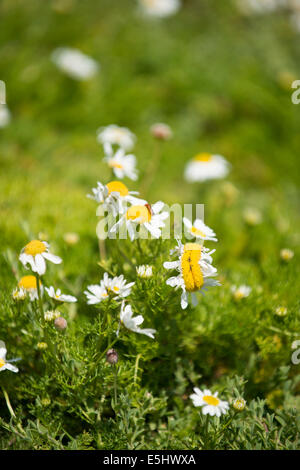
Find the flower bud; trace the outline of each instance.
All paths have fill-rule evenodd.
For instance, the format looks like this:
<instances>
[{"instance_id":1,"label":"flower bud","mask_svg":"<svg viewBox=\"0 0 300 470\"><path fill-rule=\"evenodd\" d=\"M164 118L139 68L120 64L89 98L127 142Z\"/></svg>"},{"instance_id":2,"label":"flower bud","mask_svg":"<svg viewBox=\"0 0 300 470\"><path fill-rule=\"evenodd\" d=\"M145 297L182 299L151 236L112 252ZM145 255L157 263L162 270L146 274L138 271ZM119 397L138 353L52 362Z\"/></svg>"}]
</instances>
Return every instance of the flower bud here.
<instances>
[{"instance_id":1,"label":"flower bud","mask_svg":"<svg viewBox=\"0 0 300 470\"><path fill-rule=\"evenodd\" d=\"M246 401L242 398L237 398L239 399L235 399L235 401L233 403L233 407L238 411L243 411L246 405Z\"/></svg>"},{"instance_id":2,"label":"flower bud","mask_svg":"<svg viewBox=\"0 0 300 470\"><path fill-rule=\"evenodd\" d=\"M118 354L116 350L114 349L109 349L106 354L106 360L109 364L113 365L117 363L118 361Z\"/></svg>"},{"instance_id":3,"label":"flower bud","mask_svg":"<svg viewBox=\"0 0 300 470\"><path fill-rule=\"evenodd\" d=\"M55 319L54 324L55 328L60 331L62 331L66 329L67 327L67 322L63 317L59 317Z\"/></svg>"},{"instance_id":4,"label":"flower bud","mask_svg":"<svg viewBox=\"0 0 300 470\"><path fill-rule=\"evenodd\" d=\"M152 125L150 129L152 136L159 140L168 140L172 137L172 133L173 134L171 129L167 124L161 123L157 123L153 125Z\"/></svg>"},{"instance_id":5,"label":"flower bud","mask_svg":"<svg viewBox=\"0 0 300 470\"><path fill-rule=\"evenodd\" d=\"M48 346L46 342L41 342L37 343L37 348L41 350L44 350L48 348Z\"/></svg>"}]
</instances>

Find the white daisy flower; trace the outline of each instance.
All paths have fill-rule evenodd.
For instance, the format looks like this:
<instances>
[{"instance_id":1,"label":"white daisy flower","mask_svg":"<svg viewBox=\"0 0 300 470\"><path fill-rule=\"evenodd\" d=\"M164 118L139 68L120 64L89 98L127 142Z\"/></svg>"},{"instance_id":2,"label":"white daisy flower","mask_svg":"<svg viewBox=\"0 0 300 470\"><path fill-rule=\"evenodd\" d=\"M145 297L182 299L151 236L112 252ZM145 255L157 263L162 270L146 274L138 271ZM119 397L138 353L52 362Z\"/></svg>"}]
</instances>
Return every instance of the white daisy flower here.
<instances>
[{"instance_id":1,"label":"white daisy flower","mask_svg":"<svg viewBox=\"0 0 300 470\"><path fill-rule=\"evenodd\" d=\"M30 301L33 301L38 299L37 285L36 277L33 275L26 275L28 276L23 276L18 283L18 287L14 292L13 297L19 300L19 297L22 298L22 294L25 294L25 296L28 296ZM41 296L43 293L43 287L41 281L40 282L40 288Z\"/></svg>"},{"instance_id":2,"label":"white daisy flower","mask_svg":"<svg viewBox=\"0 0 300 470\"><path fill-rule=\"evenodd\" d=\"M180 9L181 5L181 0L139 0L140 8L143 13L148 16L157 17L167 17L176 13Z\"/></svg>"},{"instance_id":3,"label":"white daisy flower","mask_svg":"<svg viewBox=\"0 0 300 470\"><path fill-rule=\"evenodd\" d=\"M234 285L231 287L231 291L233 295L235 300L240 300L249 296L252 290L252 288L246 285L244 285L238 286Z\"/></svg>"},{"instance_id":4,"label":"white daisy flower","mask_svg":"<svg viewBox=\"0 0 300 470\"><path fill-rule=\"evenodd\" d=\"M29 264L32 270L40 275L44 274L46 270L46 264L45 260L51 261L55 264L60 264L63 260L59 257L54 255L49 252L49 245L47 242L38 240L31 240L22 250L19 259L26 269L28 269L27 265Z\"/></svg>"},{"instance_id":5,"label":"white daisy flower","mask_svg":"<svg viewBox=\"0 0 300 470\"><path fill-rule=\"evenodd\" d=\"M113 214L115 217L119 214L124 214L127 204L146 204L145 200L134 197L140 193L133 191L129 191L126 185L119 181L112 181L104 185L98 181L97 188L92 188L92 194L88 194L87 197L94 200L98 203L103 203L103 209L108 212Z\"/></svg>"},{"instance_id":6,"label":"white daisy flower","mask_svg":"<svg viewBox=\"0 0 300 470\"><path fill-rule=\"evenodd\" d=\"M281 259L285 261L290 261L294 256L294 251L288 248L284 248L280 250L280 255Z\"/></svg>"},{"instance_id":7,"label":"white daisy flower","mask_svg":"<svg viewBox=\"0 0 300 470\"><path fill-rule=\"evenodd\" d=\"M7 349L6 348L5 344L1 339L0 344L0 372L5 370L9 370L16 373L20 370L19 369L10 363L20 359L13 359L9 361L6 360Z\"/></svg>"},{"instance_id":8,"label":"white daisy flower","mask_svg":"<svg viewBox=\"0 0 300 470\"><path fill-rule=\"evenodd\" d=\"M9 110L5 104L0 104L0 128L4 128L5 127L10 123L11 119L11 114Z\"/></svg>"},{"instance_id":9,"label":"white daisy flower","mask_svg":"<svg viewBox=\"0 0 300 470\"><path fill-rule=\"evenodd\" d=\"M216 179L220 179L226 177L229 171L229 164L225 158L219 155L214 155L207 153L201 153L196 155L192 160L188 162L185 168L184 175L186 181L191 182L203 182L207 180Z\"/></svg>"},{"instance_id":10,"label":"white daisy flower","mask_svg":"<svg viewBox=\"0 0 300 470\"><path fill-rule=\"evenodd\" d=\"M204 290L210 286L218 286L220 285L219 281L210 278L217 275L217 270L212 265L212 259L211 255L215 250L210 251L199 244L195 243L187 243L183 246L179 240L177 247L169 253L179 255L179 259L172 262L164 262L163 266L167 269L175 269L179 271L179 275L169 278L166 282L169 286L174 287L177 291L178 287L182 289L181 300L181 308L185 309L188 305L189 300L191 300L192 305L196 306L198 302L195 292Z\"/></svg>"},{"instance_id":11,"label":"white daisy flower","mask_svg":"<svg viewBox=\"0 0 300 470\"><path fill-rule=\"evenodd\" d=\"M77 302L77 301L76 297L70 295L66 295L62 294L60 289L55 290L53 286L48 287L45 287L45 289L50 298L54 299L57 302L61 303L65 302L70 303Z\"/></svg>"},{"instance_id":12,"label":"white daisy flower","mask_svg":"<svg viewBox=\"0 0 300 470\"><path fill-rule=\"evenodd\" d=\"M135 282L127 283L123 275L116 277L110 278L105 272L103 278L98 285L92 285L88 286L86 291L84 292L88 299L88 304L95 304L99 303L107 298L111 295L116 299L124 298L130 295L132 286L136 283Z\"/></svg>"},{"instance_id":13,"label":"white daisy flower","mask_svg":"<svg viewBox=\"0 0 300 470\"><path fill-rule=\"evenodd\" d=\"M152 277L153 273L153 270L152 266L148 265L139 265L141 266L137 266L136 269L138 277L143 278L148 278Z\"/></svg>"},{"instance_id":14,"label":"white daisy flower","mask_svg":"<svg viewBox=\"0 0 300 470\"><path fill-rule=\"evenodd\" d=\"M117 145L121 148L123 148L126 152L132 149L135 143L136 137L128 128L122 127L113 124L105 127L100 127L97 131L97 138L98 142L106 146L106 144L113 145Z\"/></svg>"},{"instance_id":15,"label":"white daisy flower","mask_svg":"<svg viewBox=\"0 0 300 470\"><path fill-rule=\"evenodd\" d=\"M196 219L193 224L192 224L190 220L184 217L183 222L188 231L194 238L204 240L218 241L215 232L207 226L204 223L201 219Z\"/></svg>"},{"instance_id":16,"label":"white daisy flower","mask_svg":"<svg viewBox=\"0 0 300 470\"><path fill-rule=\"evenodd\" d=\"M56 49L52 53L51 58L55 65L66 74L72 78L76 80L86 80L91 78L96 75L99 69L99 64L93 59L87 55L76 49L72 48L65 47L61 47Z\"/></svg>"},{"instance_id":17,"label":"white daisy flower","mask_svg":"<svg viewBox=\"0 0 300 470\"><path fill-rule=\"evenodd\" d=\"M132 205L112 228L109 232L114 233L118 231L124 226L128 232L131 241L137 238L140 238L140 232L136 231L138 227L140 231L148 231L153 238L161 238L161 228L165 226L164 220L169 216L168 212L161 212L164 206L163 201L158 201L152 207L148 204L142 205Z\"/></svg>"},{"instance_id":18,"label":"white daisy flower","mask_svg":"<svg viewBox=\"0 0 300 470\"><path fill-rule=\"evenodd\" d=\"M206 389L202 392L199 388L195 387L193 392L196 392L189 396L192 400L195 407L202 407L202 413L205 415L209 414L211 416L215 416L219 417L223 414L227 414L226 413L229 408L229 405L227 401L223 401L218 398L218 392L212 393L210 390Z\"/></svg>"},{"instance_id":19,"label":"white daisy flower","mask_svg":"<svg viewBox=\"0 0 300 470\"><path fill-rule=\"evenodd\" d=\"M135 155L131 154L125 155L125 151L121 148L117 150L114 155L109 146L105 147L106 156L104 157L104 161L107 162L108 166L112 169L115 176L120 179L127 177L135 181L138 177L138 173L136 167L136 159Z\"/></svg>"},{"instance_id":20,"label":"white daisy flower","mask_svg":"<svg viewBox=\"0 0 300 470\"><path fill-rule=\"evenodd\" d=\"M123 300L121 307L120 318L121 324L123 324L125 328L126 328L134 332L141 334L143 334L153 339L154 339L154 335L156 332L156 330L150 328L142 329L138 326L143 323L144 319L142 315L139 315L133 318L133 314L131 306L128 303L125 307L125 304Z\"/></svg>"}]
</instances>

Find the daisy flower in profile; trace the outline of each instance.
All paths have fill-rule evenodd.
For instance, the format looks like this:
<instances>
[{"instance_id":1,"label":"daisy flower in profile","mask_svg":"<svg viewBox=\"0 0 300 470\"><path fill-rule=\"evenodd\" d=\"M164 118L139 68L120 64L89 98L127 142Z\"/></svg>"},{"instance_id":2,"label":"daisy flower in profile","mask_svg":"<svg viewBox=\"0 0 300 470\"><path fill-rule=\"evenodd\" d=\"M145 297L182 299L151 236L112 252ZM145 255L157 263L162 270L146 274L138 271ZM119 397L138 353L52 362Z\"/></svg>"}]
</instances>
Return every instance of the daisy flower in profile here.
<instances>
[{"instance_id":1,"label":"daisy flower in profile","mask_svg":"<svg viewBox=\"0 0 300 470\"><path fill-rule=\"evenodd\" d=\"M28 296L30 301L33 301L38 299L37 285L37 281L35 276L33 275L26 275L28 276L23 276L18 283L18 288L14 291L13 296L15 298L19 301L18 297L21 296L22 298L22 292L26 297ZM40 286L41 294L43 294L43 287L41 281L40 282Z\"/></svg>"},{"instance_id":2,"label":"daisy flower in profile","mask_svg":"<svg viewBox=\"0 0 300 470\"><path fill-rule=\"evenodd\" d=\"M167 211L161 212L165 204L161 201L157 201L154 205L150 206L149 204L141 205L135 205L131 206L115 225L113 225L110 231L112 233L119 231L124 226L128 232L131 241L140 237L140 233L142 231L145 233L141 236L149 232L153 238L161 238L161 230L165 225L164 221L169 215ZM138 228L140 232L137 232Z\"/></svg>"},{"instance_id":3,"label":"daisy flower in profile","mask_svg":"<svg viewBox=\"0 0 300 470\"><path fill-rule=\"evenodd\" d=\"M122 179L125 177L127 177L135 181L138 177L138 173L136 167L136 159L135 155L131 154L126 155L124 149L121 148L116 151L116 153L111 152L107 146L105 149L106 153L104 160L113 171L114 174L117 178Z\"/></svg>"},{"instance_id":4,"label":"daisy flower in profile","mask_svg":"<svg viewBox=\"0 0 300 470\"><path fill-rule=\"evenodd\" d=\"M202 392L199 388L195 387L193 392L196 392L189 396L192 400L195 407L202 407L202 413L205 415L209 414L211 416L215 416L219 417L223 414L227 414L226 413L229 408L229 405L227 401L223 401L218 398L218 392L212 393L210 390L206 389Z\"/></svg>"},{"instance_id":5,"label":"daisy flower in profile","mask_svg":"<svg viewBox=\"0 0 300 470\"><path fill-rule=\"evenodd\" d=\"M88 286L86 291L84 292L88 300L87 304L97 304L111 296L117 300L118 299L127 297L131 293L131 289L135 282L127 283L123 275L111 278L105 272L103 278L98 285L92 285Z\"/></svg>"},{"instance_id":6,"label":"daisy flower in profile","mask_svg":"<svg viewBox=\"0 0 300 470\"><path fill-rule=\"evenodd\" d=\"M249 296L252 290L252 288L246 285L244 285L238 286L234 285L231 287L231 291L235 300L240 300Z\"/></svg>"},{"instance_id":7,"label":"daisy flower in profile","mask_svg":"<svg viewBox=\"0 0 300 470\"><path fill-rule=\"evenodd\" d=\"M184 175L187 182L203 182L207 180L216 179L220 179L226 177L229 171L229 164L223 156L219 155L215 155L207 153L201 153L196 155L192 160L188 162L185 168Z\"/></svg>"},{"instance_id":8,"label":"daisy flower in profile","mask_svg":"<svg viewBox=\"0 0 300 470\"><path fill-rule=\"evenodd\" d=\"M188 219L184 217L183 222L187 230L191 236L197 239L205 240L218 241L215 233L212 229L205 225L203 221L200 219L196 219L193 224L189 219Z\"/></svg>"},{"instance_id":9,"label":"daisy flower in profile","mask_svg":"<svg viewBox=\"0 0 300 470\"><path fill-rule=\"evenodd\" d=\"M152 266L148 265L139 265L141 266L137 266L136 269L138 277L146 279L152 277L153 273L153 269Z\"/></svg>"},{"instance_id":10,"label":"daisy flower in profile","mask_svg":"<svg viewBox=\"0 0 300 470\"><path fill-rule=\"evenodd\" d=\"M88 194L87 197L94 200L98 203L102 203L104 211L111 212L115 217L119 214L123 214L128 203L131 204L146 204L146 201L142 199L135 197L140 193L133 191L129 191L126 185L119 181L112 181L104 185L98 181L97 187L92 189L92 194Z\"/></svg>"},{"instance_id":11,"label":"daisy flower in profile","mask_svg":"<svg viewBox=\"0 0 300 470\"><path fill-rule=\"evenodd\" d=\"M97 131L97 141L105 146L108 144L111 146L113 145L117 145L126 151L128 151L132 149L135 143L136 137L128 128L123 127L119 127L119 126L114 124L104 127L100 127Z\"/></svg>"},{"instance_id":12,"label":"daisy flower in profile","mask_svg":"<svg viewBox=\"0 0 300 470\"><path fill-rule=\"evenodd\" d=\"M148 328L142 329L139 325L143 324L144 319L142 315L139 315L135 317L133 317L132 307L128 304L125 306L124 300L121 305L120 320L121 324L127 329L140 334L143 334L153 339L154 339L154 334L157 333L155 329ZM120 332L117 332L117 336L118 334Z\"/></svg>"},{"instance_id":13,"label":"daisy flower in profile","mask_svg":"<svg viewBox=\"0 0 300 470\"><path fill-rule=\"evenodd\" d=\"M54 64L63 72L72 78L76 80L87 80L95 76L99 69L99 64L93 59L87 55L76 49L72 48L65 47L61 47L56 49L52 52L51 58Z\"/></svg>"},{"instance_id":14,"label":"daisy flower in profile","mask_svg":"<svg viewBox=\"0 0 300 470\"><path fill-rule=\"evenodd\" d=\"M72 303L77 302L77 301L76 297L70 295L66 295L62 294L60 289L55 290L53 286L48 287L45 287L46 293L47 291L48 296L57 302L62 303L66 302L68 303Z\"/></svg>"},{"instance_id":15,"label":"daisy flower in profile","mask_svg":"<svg viewBox=\"0 0 300 470\"><path fill-rule=\"evenodd\" d=\"M210 251L206 248L196 243L190 243L182 244L178 239L178 247L170 251L170 254L176 254L180 257L178 260L170 262L164 262L163 266L166 269L170 269L179 271L179 275L171 277L166 281L167 285L174 287L177 291L178 287L182 289L181 300L181 308L183 309L187 308L190 297L193 306L196 306L198 302L195 292L199 291L203 291L210 286L218 286L220 285L219 281L210 278L217 275L217 270L212 265L212 259L211 255L215 250Z\"/></svg>"},{"instance_id":16,"label":"daisy flower in profile","mask_svg":"<svg viewBox=\"0 0 300 470\"><path fill-rule=\"evenodd\" d=\"M140 8L143 13L148 16L157 17L161 17L161 18L170 16L176 13L180 9L181 5L181 0L139 0Z\"/></svg>"},{"instance_id":17,"label":"daisy flower in profile","mask_svg":"<svg viewBox=\"0 0 300 470\"><path fill-rule=\"evenodd\" d=\"M63 260L59 257L54 255L49 252L49 245L47 242L38 240L31 240L22 250L19 259L25 268L28 269L27 265L29 264L32 271L37 273L42 276L46 270L46 264L45 260L51 261L55 264L60 264Z\"/></svg>"},{"instance_id":18,"label":"daisy flower in profile","mask_svg":"<svg viewBox=\"0 0 300 470\"><path fill-rule=\"evenodd\" d=\"M20 370L18 368L11 364L11 363L19 359L13 359L9 361L6 360L7 349L6 348L5 344L1 339L0 344L0 372L5 370L9 370L16 373Z\"/></svg>"},{"instance_id":19,"label":"daisy flower in profile","mask_svg":"<svg viewBox=\"0 0 300 470\"><path fill-rule=\"evenodd\" d=\"M11 114L9 110L6 105L2 104L0 104L0 128L3 128L10 124L11 118Z\"/></svg>"}]
</instances>

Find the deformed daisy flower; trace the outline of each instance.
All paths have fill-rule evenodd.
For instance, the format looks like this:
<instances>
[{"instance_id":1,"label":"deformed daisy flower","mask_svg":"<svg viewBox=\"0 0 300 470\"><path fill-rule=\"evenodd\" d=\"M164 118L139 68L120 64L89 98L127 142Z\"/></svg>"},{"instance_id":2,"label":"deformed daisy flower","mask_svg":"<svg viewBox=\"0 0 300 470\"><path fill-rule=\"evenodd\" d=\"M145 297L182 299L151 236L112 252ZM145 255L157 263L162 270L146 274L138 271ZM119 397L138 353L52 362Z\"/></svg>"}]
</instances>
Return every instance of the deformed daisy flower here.
<instances>
[{"instance_id":1,"label":"deformed daisy flower","mask_svg":"<svg viewBox=\"0 0 300 470\"><path fill-rule=\"evenodd\" d=\"M105 152L106 150L106 155L104 158L104 160L113 171L115 176L120 179L127 177L135 181L138 177L136 166L136 159L135 155L131 154L125 155L125 152L123 148L118 149L114 155L106 145Z\"/></svg>"},{"instance_id":2,"label":"deformed daisy flower","mask_svg":"<svg viewBox=\"0 0 300 470\"><path fill-rule=\"evenodd\" d=\"M137 266L136 269L138 277L143 278L148 278L152 277L153 273L152 268L152 266L148 265L139 265L141 266Z\"/></svg>"},{"instance_id":3,"label":"deformed daisy flower","mask_svg":"<svg viewBox=\"0 0 300 470\"><path fill-rule=\"evenodd\" d=\"M77 302L77 301L76 297L70 295L66 295L62 294L60 289L55 290L53 286L48 287L45 287L45 289L50 298L51 298L57 302L59 303L63 303L65 302L70 303Z\"/></svg>"},{"instance_id":4,"label":"deformed daisy flower","mask_svg":"<svg viewBox=\"0 0 300 470\"><path fill-rule=\"evenodd\" d=\"M100 282L100 284L88 286L86 291L84 292L87 297L88 301L87 303L91 305L93 304L97 304L111 296L117 300L118 299L127 297L131 293L131 289L135 282L127 283L123 275L117 276L119 277L110 278L107 273L104 273L103 279Z\"/></svg>"},{"instance_id":5,"label":"deformed daisy flower","mask_svg":"<svg viewBox=\"0 0 300 470\"><path fill-rule=\"evenodd\" d=\"M128 128L122 127L113 124L106 127L102 127L97 130L97 138L98 142L106 146L106 144L113 145L117 145L126 151L128 151L132 149L134 145L136 138L135 136Z\"/></svg>"},{"instance_id":6,"label":"deformed daisy flower","mask_svg":"<svg viewBox=\"0 0 300 470\"><path fill-rule=\"evenodd\" d=\"M146 204L145 200L134 197L140 193L133 191L129 191L126 185L119 181L112 181L104 185L98 181L97 188L92 188L92 194L88 194L87 197L94 200L98 203L102 203L104 210L116 216L125 212L127 204Z\"/></svg>"},{"instance_id":7,"label":"deformed daisy flower","mask_svg":"<svg viewBox=\"0 0 300 470\"><path fill-rule=\"evenodd\" d=\"M0 104L0 128L3 128L10 124L11 118L11 114L9 110L6 105L2 104Z\"/></svg>"},{"instance_id":8,"label":"deformed daisy flower","mask_svg":"<svg viewBox=\"0 0 300 470\"><path fill-rule=\"evenodd\" d=\"M154 339L154 335L156 332L156 330L150 328L142 329L138 326L143 323L144 319L142 315L139 315L133 318L133 314L131 306L128 304L125 306L124 300L121 305L120 320L122 325L126 328L134 332L141 334L143 334L153 339Z\"/></svg>"},{"instance_id":9,"label":"deformed daisy flower","mask_svg":"<svg viewBox=\"0 0 300 470\"><path fill-rule=\"evenodd\" d=\"M125 226L131 240L132 241L137 238L140 238L140 234L136 229L147 231L150 233L153 238L161 238L161 230L165 225L164 220L169 216L168 212L161 212L164 206L163 201L159 201L151 206L149 204L141 205L135 205L131 206L115 225L113 225L110 231L111 233L115 233Z\"/></svg>"},{"instance_id":10,"label":"deformed daisy flower","mask_svg":"<svg viewBox=\"0 0 300 470\"><path fill-rule=\"evenodd\" d=\"M141 10L145 15L155 17L161 17L161 18L170 16L176 13L180 9L181 5L181 0L139 0Z\"/></svg>"},{"instance_id":11,"label":"deformed daisy flower","mask_svg":"<svg viewBox=\"0 0 300 470\"><path fill-rule=\"evenodd\" d=\"M215 155L207 153L200 153L192 160L188 162L185 168L184 176L187 182L203 182L207 180L224 178L228 174L229 170L229 164L225 158L219 155Z\"/></svg>"},{"instance_id":12,"label":"deformed daisy flower","mask_svg":"<svg viewBox=\"0 0 300 470\"><path fill-rule=\"evenodd\" d=\"M54 50L51 56L52 60L56 66L69 76L74 79L79 80L86 80L91 78L96 75L99 69L99 64L93 59L87 55L76 49L64 47L61 47Z\"/></svg>"},{"instance_id":13,"label":"deformed daisy flower","mask_svg":"<svg viewBox=\"0 0 300 470\"><path fill-rule=\"evenodd\" d=\"M6 358L7 350L5 344L1 339L0 344L0 372L5 370L9 370L16 373L20 370L12 364L10 363L20 359L13 359L9 361L6 360Z\"/></svg>"},{"instance_id":14,"label":"deformed daisy flower","mask_svg":"<svg viewBox=\"0 0 300 470\"><path fill-rule=\"evenodd\" d=\"M223 414L227 414L226 413L229 408L229 405L227 401L223 401L218 398L218 392L212 393L210 390L206 389L202 392L199 388L195 387L193 392L196 392L189 396L192 400L195 407L202 407L202 413L205 415L209 414L211 416L215 416L219 417Z\"/></svg>"},{"instance_id":15,"label":"deformed daisy flower","mask_svg":"<svg viewBox=\"0 0 300 470\"><path fill-rule=\"evenodd\" d=\"M190 234L192 236L197 239L216 241L218 241L215 232L207 226L204 223L201 219L196 219L193 224L192 224L190 220L184 217L183 222L185 226Z\"/></svg>"},{"instance_id":16,"label":"deformed daisy flower","mask_svg":"<svg viewBox=\"0 0 300 470\"><path fill-rule=\"evenodd\" d=\"M235 300L240 300L249 296L252 290L252 288L246 285L244 285L238 286L234 285L231 287L231 291L233 295Z\"/></svg>"},{"instance_id":17,"label":"deformed daisy flower","mask_svg":"<svg viewBox=\"0 0 300 470\"><path fill-rule=\"evenodd\" d=\"M170 255L175 253L180 256L178 260L171 262L164 262L163 266L167 269L175 269L179 271L179 275L169 278L166 282L169 286L182 289L181 300L181 306L183 310L188 306L189 296L191 297L192 306L196 306L198 302L195 292L204 290L210 286L218 286L220 285L219 281L210 278L217 274L217 270L212 265L212 259L211 255L215 250L210 251L199 244L195 243L187 243L184 245L178 240L178 247L170 251Z\"/></svg>"},{"instance_id":18,"label":"deformed daisy flower","mask_svg":"<svg viewBox=\"0 0 300 470\"><path fill-rule=\"evenodd\" d=\"M33 275L26 275L28 276L23 276L18 283L18 289L15 290L16 296L21 295L22 297L22 292L26 294L25 295L29 297L30 301L33 301L38 299L37 285L36 277ZM43 293L43 287L41 281L40 282L40 289L42 295Z\"/></svg>"},{"instance_id":19,"label":"deformed daisy flower","mask_svg":"<svg viewBox=\"0 0 300 470\"><path fill-rule=\"evenodd\" d=\"M31 240L22 250L19 259L26 269L28 269L27 265L29 264L32 270L40 275L44 274L46 270L46 264L45 260L51 261L55 264L60 264L63 260L59 257L54 255L49 252L49 245L47 242L38 240Z\"/></svg>"}]
</instances>

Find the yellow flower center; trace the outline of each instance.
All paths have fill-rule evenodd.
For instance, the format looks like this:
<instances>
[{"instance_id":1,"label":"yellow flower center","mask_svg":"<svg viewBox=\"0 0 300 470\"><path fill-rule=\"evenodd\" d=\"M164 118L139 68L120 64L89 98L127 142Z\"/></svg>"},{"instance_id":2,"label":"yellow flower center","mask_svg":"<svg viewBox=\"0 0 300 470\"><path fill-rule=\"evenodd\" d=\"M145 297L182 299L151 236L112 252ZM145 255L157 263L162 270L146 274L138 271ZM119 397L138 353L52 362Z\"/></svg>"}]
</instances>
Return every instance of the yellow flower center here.
<instances>
[{"instance_id":1,"label":"yellow flower center","mask_svg":"<svg viewBox=\"0 0 300 470\"><path fill-rule=\"evenodd\" d=\"M2 359L0 359L0 368L1 368L5 365L5 361Z\"/></svg>"},{"instance_id":2,"label":"yellow flower center","mask_svg":"<svg viewBox=\"0 0 300 470\"><path fill-rule=\"evenodd\" d=\"M191 229L192 234L196 236L200 236L201 237L206 238L206 234L202 231L193 226Z\"/></svg>"},{"instance_id":3,"label":"yellow flower center","mask_svg":"<svg viewBox=\"0 0 300 470\"><path fill-rule=\"evenodd\" d=\"M201 153L197 154L194 158L195 161L206 162L207 162L211 161L212 157L212 155L208 153Z\"/></svg>"},{"instance_id":4,"label":"yellow flower center","mask_svg":"<svg viewBox=\"0 0 300 470\"><path fill-rule=\"evenodd\" d=\"M207 396L203 396L203 400L208 404L213 406L217 406L220 402L221 401L217 398L210 395L205 395Z\"/></svg>"},{"instance_id":5,"label":"yellow flower center","mask_svg":"<svg viewBox=\"0 0 300 470\"><path fill-rule=\"evenodd\" d=\"M35 256L38 254L40 254L46 251L46 247L44 243L42 241L38 240L33 240L26 245L24 250L27 255Z\"/></svg>"},{"instance_id":6,"label":"yellow flower center","mask_svg":"<svg viewBox=\"0 0 300 470\"><path fill-rule=\"evenodd\" d=\"M120 288L119 290L119 287L116 286L113 288L115 292L119 292Z\"/></svg>"},{"instance_id":7,"label":"yellow flower center","mask_svg":"<svg viewBox=\"0 0 300 470\"><path fill-rule=\"evenodd\" d=\"M129 220L134 220L138 218L140 219L139 222L141 224L148 222L151 220L151 212L147 206L137 205L133 206L132 206L127 210L126 215L126 219Z\"/></svg>"},{"instance_id":8,"label":"yellow flower center","mask_svg":"<svg viewBox=\"0 0 300 470\"><path fill-rule=\"evenodd\" d=\"M109 167L114 168L123 169L123 165L119 163L113 161L109 161L111 162L108 162Z\"/></svg>"},{"instance_id":9,"label":"yellow flower center","mask_svg":"<svg viewBox=\"0 0 300 470\"><path fill-rule=\"evenodd\" d=\"M27 290L31 289L35 289L37 288L36 277L32 275L26 275L28 276L23 276L18 283L18 285L19 287Z\"/></svg>"},{"instance_id":10,"label":"yellow flower center","mask_svg":"<svg viewBox=\"0 0 300 470\"><path fill-rule=\"evenodd\" d=\"M194 243L188 243L184 245L184 250L181 259L181 266L182 274L185 285L186 290L189 292L193 292L199 290L203 285L203 275L199 263L201 256L201 245Z\"/></svg>"},{"instance_id":11,"label":"yellow flower center","mask_svg":"<svg viewBox=\"0 0 300 470\"><path fill-rule=\"evenodd\" d=\"M112 181L106 185L108 189L109 194L111 194L111 192L120 192L118 193L122 196L124 196L128 195L129 192L127 187L126 186L126 185L121 182L117 181Z\"/></svg>"}]
</instances>

